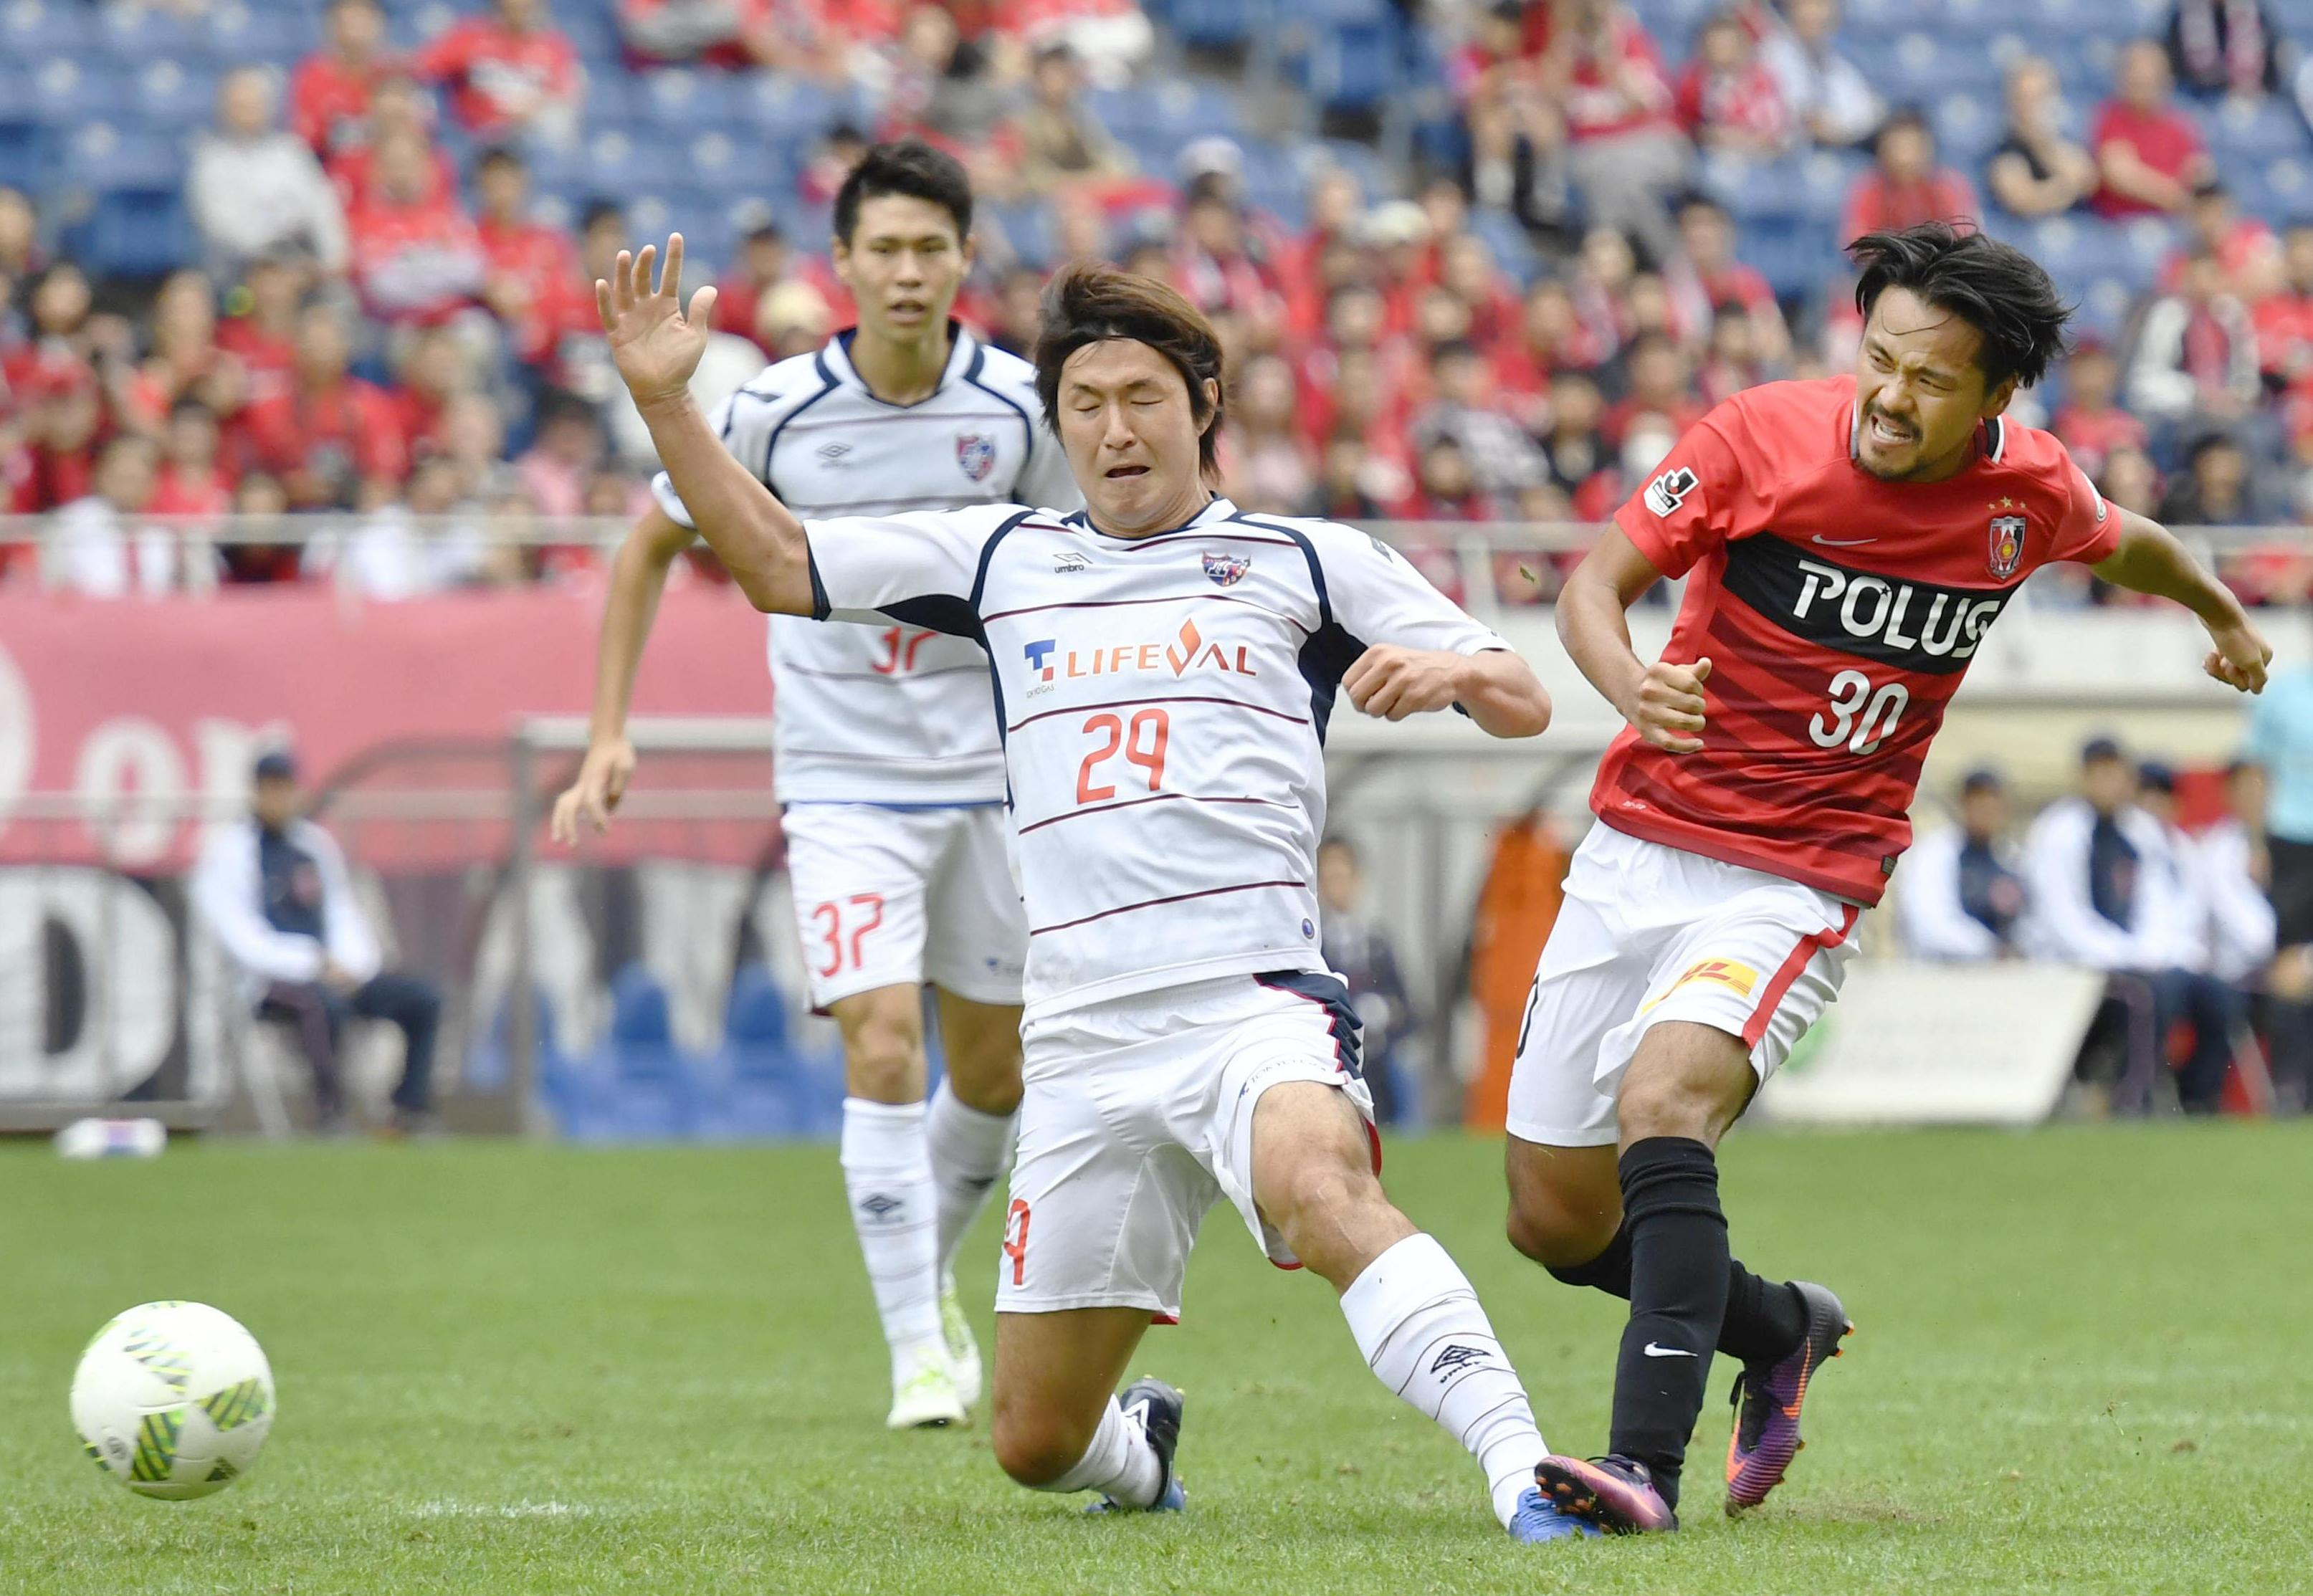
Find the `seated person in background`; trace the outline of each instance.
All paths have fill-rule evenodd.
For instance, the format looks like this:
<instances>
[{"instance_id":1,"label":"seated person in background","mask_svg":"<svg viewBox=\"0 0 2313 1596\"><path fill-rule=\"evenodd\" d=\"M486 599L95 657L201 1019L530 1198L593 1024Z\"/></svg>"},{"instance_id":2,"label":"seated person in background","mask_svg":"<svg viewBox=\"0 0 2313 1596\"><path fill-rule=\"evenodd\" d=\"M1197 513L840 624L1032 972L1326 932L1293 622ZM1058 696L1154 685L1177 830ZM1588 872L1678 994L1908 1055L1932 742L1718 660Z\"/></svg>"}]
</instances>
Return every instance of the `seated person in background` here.
<instances>
[{"instance_id":1,"label":"seated person in background","mask_svg":"<svg viewBox=\"0 0 2313 1596\"><path fill-rule=\"evenodd\" d=\"M2107 456L2117 448L2143 449L2149 436L2142 420L2116 403L2120 375L2119 364L2109 346L2093 335L2080 338L2062 370L2064 401L2054 416L2051 428L2092 480L2101 477Z\"/></svg>"},{"instance_id":2,"label":"seated person in background","mask_svg":"<svg viewBox=\"0 0 2313 1596\"><path fill-rule=\"evenodd\" d=\"M2102 105L2097 115L2089 141L2102 180L2090 203L2098 212L2111 217L2185 213L2194 187L2214 176L2215 170L2195 123L2172 103L2170 67L2159 43L2141 39L2125 48L2119 68L2116 97Z\"/></svg>"},{"instance_id":3,"label":"seated person in background","mask_svg":"<svg viewBox=\"0 0 2313 1596\"><path fill-rule=\"evenodd\" d=\"M2165 35L2166 56L2176 80L2188 93L2209 98L2229 95L2253 101L2279 87L2274 31L2261 0L2174 0Z\"/></svg>"},{"instance_id":4,"label":"seated person in background","mask_svg":"<svg viewBox=\"0 0 2313 1596\"><path fill-rule=\"evenodd\" d=\"M2206 913L2172 829L2135 802L2137 776L2113 740L2098 737L2082 749L2080 794L2049 805L2031 829L2025 846L2028 916L2024 945L2036 957L2103 970L2112 978L2109 994L2129 1014L2125 1066L2113 1099L2115 1111L2149 1112L2153 1083L2167 1059L2167 1038L2178 1020L2190 1020L2194 1037L2191 1057L2177 1074L2179 1102L2190 1113L2215 1112L2230 1058L2232 1030L2241 1017L2241 1003L2233 989L2207 973Z\"/></svg>"},{"instance_id":5,"label":"seated person in background","mask_svg":"<svg viewBox=\"0 0 2313 1596\"><path fill-rule=\"evenodd\" d=\"M1327 965L1342 978L1361 1023L1368 1058L1383 1066L1368 1072L1367 1081L1374 1094L1377 1123L1397 1124L1411 1113L1418 1118L1420 1104L1400 1102L1393 1050L1407 1040L1418 1028L1418 1020L1388 934L1360 909L1364 886L1360 859L1352 844L1333 837L1322 843L1317 856L1317 885L1322 911L1321 945Z\"/></svg>"},{"instance_id":6,"label":"seated person in background","mask_svg":"<svg viewBox=\"0 0 2313 1596\"><path fill-rule=\"evenodd\" d=\"M2010 66L2006 84L2007 118L2005 136L1987 162L1986 180L1992 197L2001 207L2018 217L2033 218L2060 214L2084 201L2099 185L2097 162L2085 148L2064 135L2060 123L2062 107L2058 77L2045 59L2026 56Z\"/></svg>"},{"instance_id":7,"label":"seated person in background","mask_svg":"<svg viewBox=\"0 0 2313 1596\"><path fill-rule=\"evenodd\" d=\"M2200 879L2208 906L2212 974L2244 990L2260 988L2276 952L2277 918L2269 892L2272 871L2263 827L2267 788L2263 767L2248 759L2235 759L2225 769L2226 814L2199 833L2196 842Z\"/></svg>"},{"instance_id":8,"label":"seated person in background","mask_svg":"<svg viewBox=\"0 0 2313 1596\"><path fill-rule=\"evenodd\" d=\"M1839 52L1835 39L1842 22L1840 0L1785 0L1785 30L1766 39L1761 56L1782 84L1785 99L1808 136L1819 145L1845 146L1861 143L1879 123L1884 106L1860 67Z\"/></svg>"},{"instance_id":9,"label":"seated person in background","mask_svg":"<svg viewBox=\"0 0 2313 1596\"><path fill-rule=\"evenodd\" d=\"M1848 197L1842 222L1841 241L1871 232L1898 231L1929 221L1965 222L1974 219L1978 206L1971 185L1961 173L1939 162L1933 132L1923 113L1907 107L1892 113L1874 140L1875 164L1858 175Z\"/></svg>"},{"instance_id":10,"label":"seated person in background","mask_svg":"<svg viewBox=\"0 0 2313 1596\"><path fill-rule=\"evenodd\" d=\"M2219 423L2237 420L2256 408L2263 393L2256 329L2243 303L2226 289L2221 262L2206 246L2197 245L2185 265L2178 290L2157 300L2143 312L2127 385L2128 407L2151 420L2178 424L2196 417Z\"/></svg>"},{"instance_id":11,"label":"seated person in background","mask_svg":"<svg viewBox=\"0 0 2313 1596\"><path fill-rule=\"evenodd\" d=\"M402 1030L406 1041L404 1073L392 1095L395 1127L402 1133L422 1128L428 1119L430 1071L442 999L430 985L414 977L381 971L381 951L354 896L341 851L325 830L302 817L305 804L292 755L277 749L255 761L251 820L217 831L204 848L191 883L191 899L204 922L242 972L244 991L260 1018L291 1022L313 1074L320 1128L328 1133L343 1126L345 1105L337 1053L345 1022L351 1015L388 1020Z\"/></svg>"},{"instance_id":12,"label":"seated person in background","mask_svg":"<svg viewBox=\"0 0 2313 1596\"><path fill-rule=\"evenodd\" d=\"M1905 951L1922 959L1969 961L2013 957L2018 951L2016 937L2025 904L2025 890L2013 846L2006 837L2009 817L2006 786L1998 772L1987 767L1970 771L1960 784L1959 823L1921 837L1904 859L1896 909Z\"/></svg>"},{"instance_id":13,"label":"seated person in background","mask_svg":"<svg viewBox=\"0 0 2313 1596\"><path fill-rule=\"evenodd\" d=\"M1735 14L1727 11L1706 20L1698 31L1693 57L1676 85L1675 106L1680 124L1699 148L1762 160L1772 159L1789 148L1799 130L1777 75L1758 57L1755 40Z\"/></svg>"},{"instance_id":14,"label":"seated person in background","mask_svg":"<svg viewBox=\"0 0 2313 1596\"><path fill-rule=\"evenodd\" d=\"M2195 439L2189 447L2185 475L2172 485L2163 500L2159 519L2171 527L2258 525L2273 518L2256 486L2247 452L2237 440L2223 432L2213 432Z\"/></svg>"}]
</instances>

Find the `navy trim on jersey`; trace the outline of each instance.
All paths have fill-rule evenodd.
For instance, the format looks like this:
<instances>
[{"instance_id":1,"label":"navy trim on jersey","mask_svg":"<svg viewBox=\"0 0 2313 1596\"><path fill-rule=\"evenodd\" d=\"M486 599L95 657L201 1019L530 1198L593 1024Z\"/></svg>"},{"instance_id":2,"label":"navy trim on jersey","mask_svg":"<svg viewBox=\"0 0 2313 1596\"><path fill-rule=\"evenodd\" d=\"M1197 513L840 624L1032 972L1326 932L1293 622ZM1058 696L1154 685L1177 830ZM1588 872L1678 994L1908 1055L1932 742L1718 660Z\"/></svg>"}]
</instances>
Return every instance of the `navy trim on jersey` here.
<instances>
[{"instance_id":1,"label":"navy trim on jersey","mask_svg":"<svg viewBox=\"0 0 2313 1596\"><path fill-rule=\"evenodd\" d=\"M1297 970L1256 973L1253 978L1256 984L1318 1004L1325 1013L1329 1031L1335 1044L1337 1064L1351 1077L1362 1079L1362 1022L1351 1004L1349 988L1343 981L1331 974Z\"/></svg>"},{"instance_id":2,"label":"navy trim on jersey","mask_svg":"<svg viewBox=\"0 0 2313 1596\"><path fill-rule=\"evenodd\" d=\"M1006 406L1018 417L1024 428L1024 447L1023 473L1032 465L1036 443L1034 425L1025 408L1013 399L980 380L986 355L986 346L976 344L972 361L963 378L963 383L986 393Z\"/></svg>"},{"instance_id":3,"label":"navy trim on jersey","mask_svg":"<svg viewBox=\"0 0 2313 1596\"><path fill-rule=\"evenodd\" d=\"M771 428L767 437L759 479L778 496L776 488L772 487L771 463L778 441L782 432L803 413L838 390L840 384L827 364L823 349L814 354L814 366L822 384L821 390L797 406Z\"/></svg>"},{"instance_id":4,"label":"navy trim on jersey","mask_svg":"<svg viewBox=\"0 0 2313 1596\"><path fill-rule=\"evenodd\" d=\"M886 399L875 393L864 377L859 374L851 355L851 347L858 331L857 325L839 332L831 341L841 347L846 362L855 377L857 391L872 401L896 411L912 410L937 397L945 389L948 369L953 366L957 348L968 341L972 346L975 370L982 345L952 316L945 323L952 347L934 389L921 399L905 405Z\"/></svg>"},{"instance_id":5,"label":"navy trim on jersey","mask_svg":"<svg viewBox=\"0 0 2313 1596\"><path fill-rule=\"evenodd\" d=\"M1367 645L1338 623L1332 614L1325 576L1313 541L1298 530L1239 514L1224 519L1284 535L1300 547L1308 566L1320 612L1320 627L1308 636L1297 656L1297 663L1311 693L1311 721L1322 748L1340 684L1348 670L1366 650Z\"/></svg>"},{"instance_id":6,"label":"navy trim on jersey","mask_svg":"<svg viewBox=\"0 0 2313 1596\"><path fill-rule=\"evenodd\" d=\"M967 603L979 628L976 638L984 651L989 649L987 636L980 622L980 609L994 554L1001 540L1036 513L1033 509L1025 509L1000 524L984 543ZM990 654L989 675L1001 751L1006 745L1007 715L1001 686L1001 673ZM1008 809L1013 803L1007 764L1006 803Z\"/></svg>"},{"instance_id":7,"label":"navy trim on jersey","mask_svg":"<svg viewBox=\"0 0 2313 1596\"><path fill-rule=\"evenodd\" d=\"M2004 417L1994 417L1987 419L1986 425L1989 435L1988 459L1994 463L2001 462L2004 451L2007 429Z\"/></svg>"},{"instance_id":8,"label":"navy trim on jersey","mask_svg":"<svg viewBox=\"0 0 2313 1596\"><path fill-rule=\"evenodd\" d=\"M826 621L831 614L831 607L806 533L805 541L806 566L811 592L812 607L811 618L816 621Z\"/></svg>"}]
</instances>

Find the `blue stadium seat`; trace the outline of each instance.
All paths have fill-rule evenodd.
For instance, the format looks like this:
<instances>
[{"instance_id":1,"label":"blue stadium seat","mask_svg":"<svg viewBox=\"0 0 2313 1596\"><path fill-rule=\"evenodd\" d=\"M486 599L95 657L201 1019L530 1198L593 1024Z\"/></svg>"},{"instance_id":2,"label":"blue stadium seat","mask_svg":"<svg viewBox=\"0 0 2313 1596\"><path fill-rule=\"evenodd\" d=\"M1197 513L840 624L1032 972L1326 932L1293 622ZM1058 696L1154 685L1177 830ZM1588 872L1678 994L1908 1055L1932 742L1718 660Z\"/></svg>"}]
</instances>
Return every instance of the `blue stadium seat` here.
<instances>
[{"instance_id":1,"label":"blue stadium seat","mask_svg":"<svg viewBox=\"0 0 2313 1596\"><path fill-rule=\"evenodd\" d=\"M1936 102L1932 118L1941 160L1974 178L1986 157L2006 135L2001 105L1979 93L1955 92Z\"/></svg>"},{"instance_id":2,"label":"blue stadium seat","mask_svg":"<svg viewBox=\"0 0 2313 1596\"><path fill-rule=\"evenodd\" d=\"M211 32L205 19L187 18L169 10L123 4L107 4L98 8L99 22L96 42L114 62L129 66L150 61L207 62L213 48Z\"/></svg>"},{"instance_id":3,"label":"blue stadium seat","mask_svg":"<svg viewBox=\"0 0 2313 1596\"><path fill-rule=\"evenodd\" d=\"M663 69L645 74L641 81L644 92L637 103L646 106L661 126L670 130L687 133L736 125L743 120L741 91L726 75L677 69Z\"/></svg>"},{"instance_id":4,"label":"blue stadium seat","mask_svg":"<svg viewBox=\"0 0 2313 1596\"><path fill-rule=\"evenodd\" d=\"M1393 20L1337 27L1319 32L1306 56L1298 62L1296 72L1305 91L1324 110L1343 112L1370 112L1378 109L1400 87L1403 75L1400 25Z\"/></svg>"},{"instance_id":5,"label":"blue stadium seat","mask_svg":"<svg viewBox=\"0 0 2313 1596\"><path fill-rule=\"evenodd\" d=\"M57 128L73 129L86 121L91 107L134 105L132 83L121 73L69 57L52 57L33 66L31 76L31 95L25 108L32 118Z\"/></svg>"},{"instance_id":6,"label":"blue stadium seat","mask_svg":"<svg viewBox=\"0 0 2313 1596\"><path fill-rule=\"evenodd\" d=\"M50 130L34 122L0 122L0 184L31 192L45 188L54 177L54 142Z\"/></svg>"},{"instance_id":7,"label":"blue stadium seat","mask_svg":"<svg viewBox=\"0 0 2313 1596\"><path fill-rule=\"evenodd\" d=\"M66 145L65 175L76 187L98 192L126 190L148 191L174 189L182 183L185 169L185 141L163 133L123 131L107 123L89 123L70 136Z\"/></svg>"},{"instance_id":8,"label":"blue stadium seat","mask_svg":"<svg viewBox=\"0 0 2313 1596\"><path fill-rule=\"evenodd\" d=\"M66 0L22 0L0 9L0 58L28 64L47 57L85 53L98 45L94 8Z\"/></svg>"},{"instance_id":9,"label":"blue stadium seat","mask_svg":"<svg viewBox=\"0 0 2313 1596\"><path fill-rule=\"evenodd\" d=\"M1516 281L1521 291L1531 285L1540 268L1539 259L1523 224L1514 215L1500 210L1481 207L1470 212L1471 231L1487 244L1497 264Z\"/></svg>"},{"instance_id":10,"label":"blue stadium seat","mask_svg":"<svg viewBox=\"0 0 2313 1596\"><path fill-rule=\"evenodd\" d=\"M1232 48L1245 46L1256 34L1272 26L1277 19L1276 9L1263 0L1173 0L1170 20L1174 32L1183 45L1192 48Z\"/></svg>"},{"instance_id":11,"label":"blue stadium seat","mask_svg":"<svg viewBox=\"0 0 2313 1596\"><path fill-rule=\"evenodd\" d=\"M173 187L149 190L121 189L98 195L89 214L66 232L66 250L93 278L154 278L198 261L199 243L180 193Z\"/></svg>"},{"instance_id":12,"label":"blue stadium seat","mask_svg":"<svg viewBox=\"0 0 2313 1596\"><path fill-rule=\"evenodd\" d=\"M558 1092L565 1108L565 1131L576 1141L664 1140L689 1136L699 1118L699 1084L690 1061L673 1046L670 1008L664 987L640 964L629 964L611 982L611 1020L607 1039L592 1058L574 1062Z\"/></svg>"},{"instance_id":13,"label":"blue stadium seat","mask_svg":"<svg viewBox=\"0 0 2313 1596\"><path fill-rule=\"evenodd\" d=\"M213 123L218 75L197 62L189 66L163 58L146 66L136 81L136 118L146 127L181 133L204 127Z\"/></svg>"},{"instance_id":14,"label":"blue stadium seat","mask_svg":"<svg viewBox=\"0 0 2313 1596\"><path fill-rule=\"evenodd\" d=\"M461 1080L470 1089L484 1092L504 1091L512 1083L511 1036L514 1010L513 995L509 992L501 999L486 1034L477 1037L470 1045ZM543 989L533 982L532 991L533 1036L541 1064L539 1078L542 1086L550 1087L557 1080L558 1066L562 1068L561 1079L567 1080L567 1061L559 1057L553 1011Z\"/></svg>"},{"instance_id":15,"label":"blue stadium seat","mask_svg":"<svg viewBox=\"0 0 2313 1596\"><path fill-rule=\"evenodd\" d=\"M849 121L864 128L870 119L857 92L849 88L835 92L809 81L765 74L757 75L743 92L739 105L739 117L756 130L790 141L807 145L838 123Z\"/></svg>"},{"instance_id":16,"label":"blue stadium seat","mask_svg":"<svg viewBox=\"0 0 2313 1596\"><path fill-rule=\"evenodd\" d=\"M689 142L689 160L685 173L690 187L723 197L758 195L769 199L784 199L793 191L794 175L782 156L759 138L742 130L736 133L720 128L699 133Z\"/></svg>"},{"instance_id":17,"label":"blue stadium seat","mask_svg":"<svg viewBox=\"0 0 2313 1596\"><path fill-rule=\"evenodd\" d=\"M1051 208L1036 200L1018 204L992 204L984 207L984 216L1024 263L1041 268L1052 265L1057 244Z\"/></svg>"},{"instance_id":18,"label":"blue stadium seat","mask_svg":"<svg viewBox=\"0 0 2313 1596\"><path fill-rule=\"evenodd\" d=\"M727 1003L724 1046L716 1061L714 1090L705 1128L709 1136L737 1139L785 1138L805 1133L814 1113L808 1094L808 1072L792 1047L788 1024L788 1001L765 968L752 964L737 971Z\"/></svg>"},{"instance_id":19,"label":"blue stadium seat","mask_svg":"<svg viewBox=\"0 0 2313 1596\"><path fill-rule=\"evenodd\" d=\"M2220 171L2229 176L2237 170L2237 163L2258 162L2286 156L2301 156L2313 152L2313 143L2301 116L2289 104L2277 98L2252 103L2225 101L2200 118Z\"/></svg>"},{"instance_id":20,"label":"blue stadium seat","mask_svg":"<svg viewBox=\"0 0 2313 1596\"><path fill-rule=\"evenodd\" d=\"M269 4L255 6L235 2L217 7L209 21L211 52L215 60L224 64L262 62L286 68L319 47L322 35L318 14L303 8Z\"/></svg>"}]
</instances>

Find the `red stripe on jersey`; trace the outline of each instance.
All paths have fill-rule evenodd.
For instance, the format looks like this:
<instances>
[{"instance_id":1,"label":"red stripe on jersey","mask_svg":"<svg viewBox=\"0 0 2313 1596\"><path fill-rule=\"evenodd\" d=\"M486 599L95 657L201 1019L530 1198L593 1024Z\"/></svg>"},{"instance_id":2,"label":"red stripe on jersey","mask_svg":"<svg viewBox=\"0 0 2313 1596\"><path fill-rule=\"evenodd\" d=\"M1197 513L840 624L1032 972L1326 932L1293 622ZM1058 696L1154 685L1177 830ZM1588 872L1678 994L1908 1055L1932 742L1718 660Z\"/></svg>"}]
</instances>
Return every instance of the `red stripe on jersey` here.
<instances>
[{"instance_id":1,"label":"red stripe on jersey","mask_svg":"<svg viewBox=\"0 0 2313 1596\"><path fill-rule=\"evenodd\" d=\"M1017 828L1017 835L1022 836L1062 821L1150 803L1171 801L1190 801L1210 803L1249 804L1288 808L1296 806L1275 800L1249 796L1228 796L1209 797L1180 793L1161 793L1112 803L1095 805L1055 815Z\"/></svg>"},{"instance_id":2,"label":"red stripe on jersey","mask_svg":"<svg viewBox=\"0 0 2313 1596\"><path fill-rule=\"evenodd\" d=\"M1284 621L1308 636L1312 629L1276 609L1246 599L1212 592L1194 592L1181 594L1138 599L1060 602L1014 609L982 617L983 625L1015 617L1055 610L1133 606L1158 603L1203 603L1215 601L1244 605Z\"/></svg>"},{"instance_id":3,"label":"red stripe on jersey","mask_svg":"<svg viewBox=\"0 0 2313 1596\"><path fill-rule=\"evenodd\" d=\"M1192 696L1161 696L1145 698L1083 705L1042 712L1028 716L1007 728L1007 732L1016 732L1034 723L1058 715L1085 714L1105 709L1131 708L1155 705L1191 703L1220 705L1246 710L1301 725L1310 724L1307 718L1231 698Z\"/></svg>"},{"instance_id":4,"label":"red stripe on jersey","mask_svg":"<svg viewBox=\"0 0 2313 1596\"><path fill-rule=\"evenodd\" d=\"M1818 951L1841 945L1851 932L1860 911L1851 904L1844 906L1841 925L1801 938L1768 983L1745 1028L1741 1037L1746 1047L1755 1047L1765 1034L1774 1013L1803 969Z\"/></svg>"},{"instance_id":5,"label":"red stripe on jersey","mask_svg":"<svg viewBox=\"0 0 2313 1596\"><path fill-rule=\"evenodd\" d=\"M1291 888L1306 891L1307 884L1294 879L1245 883L1164 897L1120 906L1067 922L1031 929L1031 937L1065 930L1123 913L1204 898L1271 888Z\"/></svg>"},{"instance_id":6,"label":"red stripe on jersey","mask_svg":"<svg viewBox=\"0 0 2313 1596\"><path fill-rule=\"evenodd\" d=\"M1845 858L1878 860L1876 839L1858 838L1818 821L1854 818L1849 811L1823 809L1816 817L1782 813L1754 829L1752 823L1725 818L1712 822L1726 842L1712 845L1710 836L1653 827L1653 818L1623 806L1603 817L1631 834L1729 863L1763 870L1840 894L1849 891L1831 879L1831 873L1852 869ZM1650 804L1668 822L1691 826L1677 812L1688 796L1634 766L1622 774L1622 790ZM1734 761L1720 760L1716 776L1720 785L1749 790L1743 768ZM1685 757L1689 762L1704 759L1701 754Z\"/></svg>"}]
</instances>

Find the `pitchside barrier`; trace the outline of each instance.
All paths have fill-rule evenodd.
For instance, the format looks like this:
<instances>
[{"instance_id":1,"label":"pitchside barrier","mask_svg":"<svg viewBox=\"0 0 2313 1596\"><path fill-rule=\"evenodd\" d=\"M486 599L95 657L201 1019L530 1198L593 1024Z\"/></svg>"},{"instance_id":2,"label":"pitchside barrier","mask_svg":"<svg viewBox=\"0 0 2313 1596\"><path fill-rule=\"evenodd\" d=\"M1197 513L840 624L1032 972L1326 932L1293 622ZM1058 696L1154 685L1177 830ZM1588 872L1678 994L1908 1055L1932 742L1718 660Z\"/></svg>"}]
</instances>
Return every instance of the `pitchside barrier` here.
<instances>
[{"instance_id":1,"label":"pitchside barrier","mask_svg":"<svg viewBox=\"0 0 2313 1596\"><path fill-rule=\"evenodd\" d=\"M576 765L602 601L597 557L613 526L488 528L576 552L551 581L384 601L346 574L361 523L233 531L337 540L330 581L105 600L26 583L0 583L0 1124L44 1125L129 1095L182 1122L294 1120L300 1075L276 1039L240 1017L215 950L188 916L183 880L208 829L238 820L254 752L278 739L296 742L322 819L344 843L397 963L438 981L450 997L441 1065L455 1124L544 1127L555 1068L604 1064L604 1039L626 1025L646 1054L728 1074L762 1064L768 982L798 1070L823 1069L828 1037L796 1008L804 968L788 908L770 785L761 620L717 584L690 579L668 592L635 695L644 767L618 829L572 855L546 844L537 822ZM1546 606L1510 606L1467 584L1582 546L1591 529L1387 529L1535 662L1558 706L1552 730L1537 742L1498 743L1451 715L1389 725L1337 714L1329 747L1330 828L1360 846L1373 916L1393 934L1423 1022L1410 1048L1432 1121L1455 1118L1478 1040L1467 1005L1470 926L1499 829L1540 811L1579 836L1591 769L1619 722L1563 659ZM2063 789L2081 736L2109 729L2180 764L2221 760L2238 744L2238 700L2194 674L2203 648L2190 618L2159 610L2084 610L2036 600L2030 589L1988 636L1927 773L1923 817L1960 767L1989 756L2007 762L2027 802ZM1866 1015L1929 978L1870 974L1888 931L1872 916L1839 1035L1877 1034ZM711 1120L717 1106L653 1096L642 1068L632 1093L666 1127ZM2300 616L2268 610L2284 667L2313 659ZM1631 626L1642 654L1663 647L1670 609L1646 604ZM391 1040L358 1040L372 1086L391 1076ZM1983 1013L1999 1002L1954 991L1930 1013ZM259 1115L265 1082L280 1089L282 1115Z\"/></svg>"}]
</instances>

